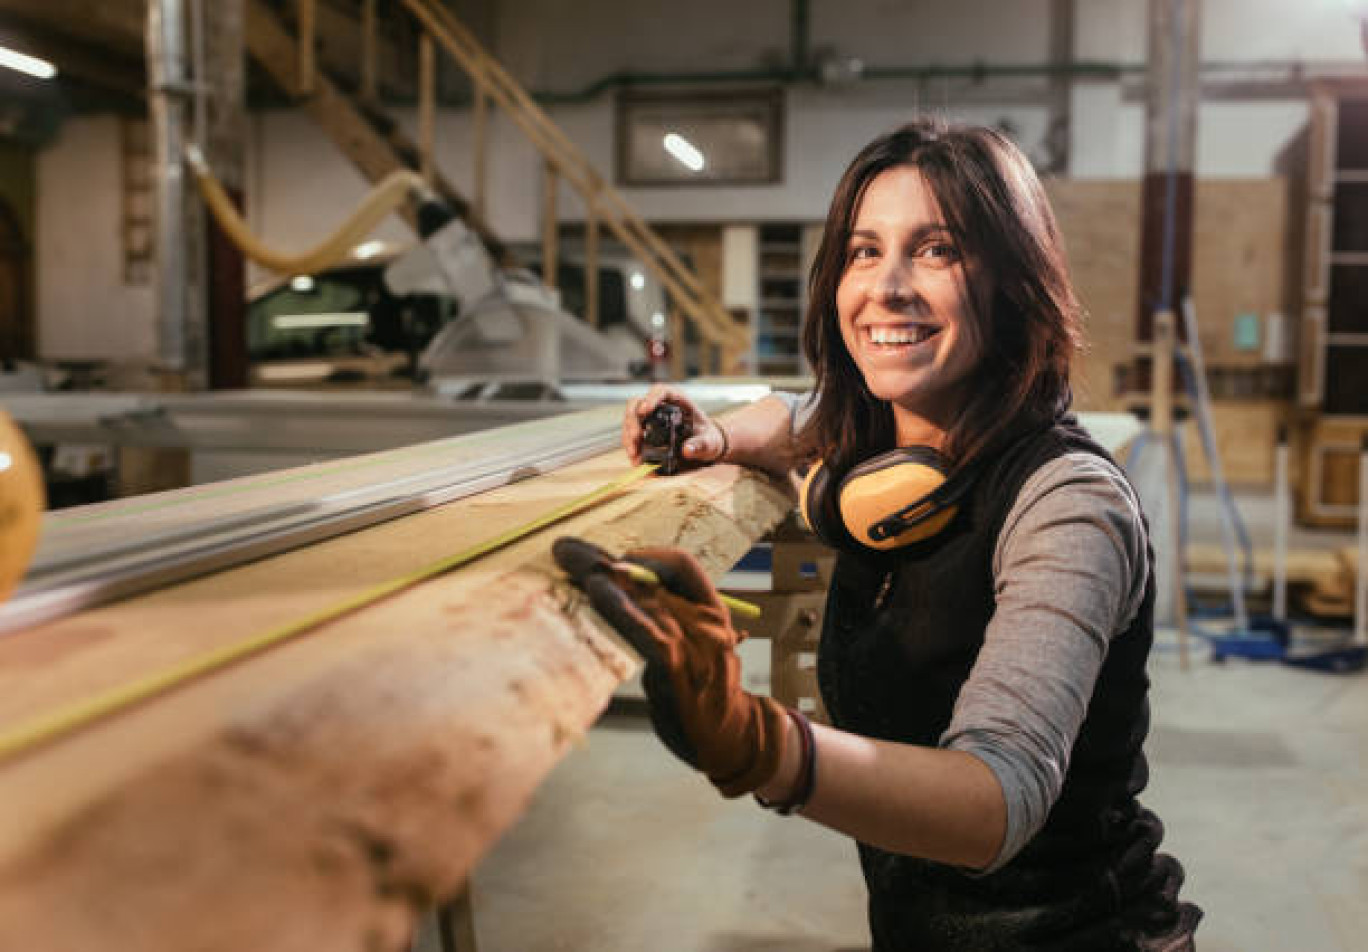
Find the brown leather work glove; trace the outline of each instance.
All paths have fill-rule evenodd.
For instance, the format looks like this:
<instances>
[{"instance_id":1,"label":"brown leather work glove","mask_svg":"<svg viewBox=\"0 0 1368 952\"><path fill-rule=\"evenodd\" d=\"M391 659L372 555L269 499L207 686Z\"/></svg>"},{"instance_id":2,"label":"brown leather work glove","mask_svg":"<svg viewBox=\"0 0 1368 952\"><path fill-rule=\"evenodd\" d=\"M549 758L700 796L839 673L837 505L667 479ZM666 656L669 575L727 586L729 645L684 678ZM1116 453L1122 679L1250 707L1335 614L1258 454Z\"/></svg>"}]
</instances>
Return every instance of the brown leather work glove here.
<instances>
[{"instance_id":1,"label":"brown leather work glove","mask_svg":"<svg viewBox=\"0 0 1368 952\"><path fill-rule=\"evenodd\" d=\"M622 559L645 566L661 578L660 586L632 582L606 558L600 569L584 572L582 562L569 554L569 546L589 546L580 540L559 540L553 550L557 560L586 592L594 608L635 647L645 660L643 679L655 732L673 753L706 775L722 794L731 798L756 790L773 777L781 760L788 717L783 707L770 698L755 696L741 689L739 663L734 648L745 637L731 626L729 614L698 562L685 552L669 549L640 549L629 553Z\"/></svg>"}]
</instances>

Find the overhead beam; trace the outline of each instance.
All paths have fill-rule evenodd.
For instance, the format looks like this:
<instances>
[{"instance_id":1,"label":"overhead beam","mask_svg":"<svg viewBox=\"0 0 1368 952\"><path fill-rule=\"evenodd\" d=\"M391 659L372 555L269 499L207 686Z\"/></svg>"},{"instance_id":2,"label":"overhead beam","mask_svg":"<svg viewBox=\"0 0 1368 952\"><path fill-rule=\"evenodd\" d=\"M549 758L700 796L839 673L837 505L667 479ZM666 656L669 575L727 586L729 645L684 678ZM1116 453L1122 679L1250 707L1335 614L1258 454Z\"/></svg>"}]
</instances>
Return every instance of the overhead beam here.
<instances>
[{"instance_id":1,"label":"overhead beam","mask_svg":"<svg viewBox=\"0 0 1368 952\"><path fill-rule=\"evenodd\" d=\"M140 99L146 96L146 73L142 54L124 54L114 49L101 47L25 18L0 15L0 28L8 45L28 54L50 61L58 67L59 73L112 92Z\"/></svg>"},{"instance_id":2,"label":"overhead beam","mask_svg":"<svg viewBox=\"0 0 1368 952\"><path fill-rule=\"evenodd\" d=\"M146 11L145 0L12 0L0 0L0 16L10 17L105 48L115 47L126 53L142 54Z\"/></svg>"}]
</instances>

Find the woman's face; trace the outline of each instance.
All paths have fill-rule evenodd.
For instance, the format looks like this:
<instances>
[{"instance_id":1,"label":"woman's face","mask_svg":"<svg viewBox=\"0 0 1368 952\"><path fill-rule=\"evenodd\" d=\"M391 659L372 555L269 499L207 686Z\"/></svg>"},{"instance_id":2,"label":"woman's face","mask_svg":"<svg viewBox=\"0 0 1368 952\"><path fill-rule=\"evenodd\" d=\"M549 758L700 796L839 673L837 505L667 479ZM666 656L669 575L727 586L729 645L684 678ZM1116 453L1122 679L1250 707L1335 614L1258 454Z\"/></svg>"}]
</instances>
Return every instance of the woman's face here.
<instances>
[{"instance_id":1,"label":"woman's face","mask_svg":"<svg viewBox=\"0 0 1368 952\"><path fill-rule=\"evenodd\" d=\"M972 265L964 260L957 238L946 227L933 194L920 171L907 165L887 169L870 181L858 206L846 253L846 263L837 291L837 308L843 341L873 396L892 403L900 443L925 439L925 424L941 431L951 422L970 374L984 351L968 294Z\"/></svg>"}]
</instances>

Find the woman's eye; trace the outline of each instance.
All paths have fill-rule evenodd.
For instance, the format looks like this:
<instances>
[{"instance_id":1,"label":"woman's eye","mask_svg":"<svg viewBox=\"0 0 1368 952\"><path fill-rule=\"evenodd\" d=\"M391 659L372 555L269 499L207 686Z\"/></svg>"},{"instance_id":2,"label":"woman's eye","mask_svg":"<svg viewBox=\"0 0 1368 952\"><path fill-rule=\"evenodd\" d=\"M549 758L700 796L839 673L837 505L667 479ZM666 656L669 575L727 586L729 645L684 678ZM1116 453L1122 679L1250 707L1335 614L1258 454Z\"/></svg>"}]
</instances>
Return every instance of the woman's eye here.
<instances>
[{"instance_id":1,"label":"woman's eye","mask_svg":"<svg viewBox=\"0 0 1368 952\"><path fill-rule=\"evenodd\" d=\"M958 250L953 243L944 241L928 242L919 251L920 256L948 263L957 260L959 255Z\"/></svg>"},{"instance_id":2,"label":"woman's eye","mask_svg":"<svg viewBox=\"0 0 1368 952\"><path fill-rule=\"evenodd\" d=\"M877 248L870 245L852 247L848 257L852 261L871 258L877 256Z\"/></svg>"}]
</instances>

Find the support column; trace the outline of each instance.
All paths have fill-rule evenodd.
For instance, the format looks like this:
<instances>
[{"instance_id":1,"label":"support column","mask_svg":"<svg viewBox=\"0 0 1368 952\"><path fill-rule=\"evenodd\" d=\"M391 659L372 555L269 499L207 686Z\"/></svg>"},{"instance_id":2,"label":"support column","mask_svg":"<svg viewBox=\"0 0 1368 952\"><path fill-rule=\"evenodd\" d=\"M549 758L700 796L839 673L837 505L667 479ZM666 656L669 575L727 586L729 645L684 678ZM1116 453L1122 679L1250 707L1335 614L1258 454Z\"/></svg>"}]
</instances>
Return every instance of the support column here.
<instances>
[{"instance_id":1,"label":"support column","mask_svg":"<svg viewBox=\"0 0 1368 952\"><path fill-rule=\"evenodd\" d=\"M1048 123L1044 145L1044 165L1038 171L1048 175L1067 175L1070 168L1070 150L1072 134L1072 76L1061 69L1071 66L1075 59L1074 42L1075 29L1074 0L1050 0L1050 63L1062 70L1050 78Z\"/></svg>"},{"instance_id":2,"label":"support column","mask_svg":"<svg viewBox=\"0 0 1368 952\"><path fill-rule=\"evenodd\" d=\"M205 89L203 101L206 109L204 150L210 165L240 212L244 206L247 123L245 97L244 0L195 0L204 18L205 46L203 74L199 79ZM210 389L245 388L248 384L245 263L242 253L210 216L206 216L209 368Z\"/></svg>"},{"instance_id":3,"label":"support column","mask_svg":"<svg viewBox=\"0 0 1368 952\"><path fill-rule=\"evenodd\" d=\"M185 138L187 90L185 8L182 0L152 0L148 6L146 41L147 45L150 111L154 142L153 168L156 190L157 369L173 376L182 376L195 364L189 324L189 271L186 250L186 190L182 155Z\"/></svg>"},{"instance_id":4,"label":"support column","mask_svg":"<svg viewBox=\"0 0 1368 952\"><path fill-rule=\"evenodd\" d=\"M1183 300L1191 291L1191 274L1196 123L1199 98L1198 65L1200 17L1198 0L1149 0L1149 67L1147 79L1146 131L1146 160L1142 199L1141 261L1136 319L1136 341L1153 341L1153 315L1159 311L1178 312Z\"/></svg>"}]
</instances>

